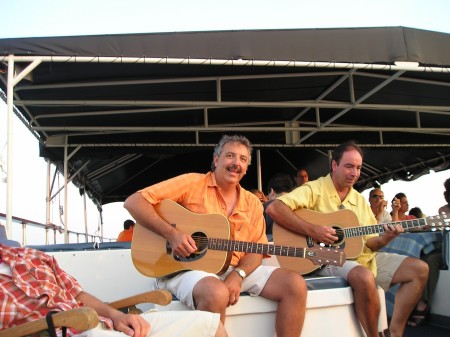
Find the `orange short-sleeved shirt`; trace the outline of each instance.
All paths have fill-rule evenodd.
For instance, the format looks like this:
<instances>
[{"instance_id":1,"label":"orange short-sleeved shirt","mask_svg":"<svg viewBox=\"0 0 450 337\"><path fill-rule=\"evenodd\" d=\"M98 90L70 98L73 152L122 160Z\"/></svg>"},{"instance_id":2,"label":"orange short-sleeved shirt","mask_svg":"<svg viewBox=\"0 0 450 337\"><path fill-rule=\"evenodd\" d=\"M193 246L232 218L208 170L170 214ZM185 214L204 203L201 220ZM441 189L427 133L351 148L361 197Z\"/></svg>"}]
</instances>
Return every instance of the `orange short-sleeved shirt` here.
<instances>
[{"instance_id":1,"label":"orange short-sleeved shirt","mask_svg":"<svg viewBox=\"0 0 450 337\"><path fill-rule=\"evenodd\" d=\"M127 230L126 229L119 233L117 240L117 242L127 242L132 241L133 232L134 226Z\"/></svg>"},{"instance_id":2,"label":"orange short-sleeved shirt","mask_svg":"<svg viewBox=\"0 0 450 337\"><path fill-rule=\"evenodd\" d=\"M151 204L156 204L162 200L167 199L174 201L178 203L194 213L203 214L209 214L214 213L226 216L226 204L220 193L220 188L217 184L213 172L206 173L208 174L192 173L184 174L156 184L139 191L144 198ZM231 215L227 218L234 231L234 237L231 239L242 241L262 243L269 243L265 234L265 224L263 214L263 207L260 201L255 195L238 185L238 200ZM231 266L237 266L240 259L246 254L242 252L233 252Z\"/></svg>"}]
</instances>

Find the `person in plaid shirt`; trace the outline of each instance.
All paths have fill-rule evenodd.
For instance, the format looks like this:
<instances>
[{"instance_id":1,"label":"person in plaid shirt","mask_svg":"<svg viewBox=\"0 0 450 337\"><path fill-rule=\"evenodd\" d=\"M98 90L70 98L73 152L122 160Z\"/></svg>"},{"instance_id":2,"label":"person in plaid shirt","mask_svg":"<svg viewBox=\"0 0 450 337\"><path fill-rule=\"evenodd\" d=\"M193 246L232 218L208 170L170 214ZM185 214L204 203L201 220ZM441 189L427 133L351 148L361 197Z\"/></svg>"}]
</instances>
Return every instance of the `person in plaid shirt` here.
<instances>
[{"instance_id":1,"label":"person in plaid shirt","mask_svg":"<svg viewBox=\"0 0 450 337\"><path fill-rule=\"evenodd\" d=\"M87 306L97 311L101 322L99 327L77 335L80 332L68 330L68 336L95 336L96 331L102 331L101 336L117 337L122 336L132 336L136 337L157 336L187 336L195 332L196 336L205 336L227 337L226 332L221 324L219 315L207 312L191 311L165 312L160 313L154 312L140 315L132 314L125 314L112 308L95 297L84 291L76 279L65 272L59 267L55 258L38 250L27 248L5 246L0 243L0 303L1 307L0 316L0 330L2 330L44 317L51 311L62 311Z\"/></svg>"}]
</instances>

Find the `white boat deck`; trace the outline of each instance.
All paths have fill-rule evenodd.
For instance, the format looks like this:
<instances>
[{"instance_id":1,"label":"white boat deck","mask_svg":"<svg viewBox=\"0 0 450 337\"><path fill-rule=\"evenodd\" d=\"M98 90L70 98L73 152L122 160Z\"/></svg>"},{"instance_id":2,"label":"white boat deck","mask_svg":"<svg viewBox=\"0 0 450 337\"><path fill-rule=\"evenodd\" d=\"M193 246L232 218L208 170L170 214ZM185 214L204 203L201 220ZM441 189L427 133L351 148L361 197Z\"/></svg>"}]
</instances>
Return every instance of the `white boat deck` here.
<instances>
[{"instance_id":1,"label":"white boat deck","mask_svg":"<svg viewBox=\"0 0 450 337\"><path fill-rule=\"evenodd\" d=\"M130 249L112 249L110 250L67 251L48 252L55 257L62 268L78 279L86 291L90 292L105 301L110 301L149 290L154 287L154 280L138 273L132 263ZM338 330L340 336L365 336L356 318L353 306L353 297L351 289L343 280L336 278L319 278L308 280L311 290L308 291L307 310L302 336L335 336ZM230 337L246 336L265 337L275 337L275 315L277 307L275 302L260 297L242 296L238 304L228 309L227 314L226 327ZM167 307L159 307L158 310L189 310L179 301L175 300ZM380 329L385 329L387 325L386 311L383 309L379 324ZM384 293L380 288L380 297L384 303ZM146 310L151 308L150 304L140 308ZM277 263L275 256L269 263Z\"/></svg>"},{"instance_id":2,"label":"white boat deck","mask_svg":"<svg viewBox=\"0 0 450 337\"><path fill-rule=\"evenodd\" d=\"M58 245L35 247L42 248L57 259L61 267L77 278L84 288L101 299L108 302L149 290L154 288L154 280L139 273L132 264L130 243L101 243L94 248L92 243L78 244ZM317 336L365 336L355 315L351 288L346 285L344 281L338 278L317 278L308 280L307 312L302 337ZM243 295L238 304L227 309L226 327L231 337L253 336L258 337L275 337L275 323L276 303L263 298ZM433 301L429 323L446 327L450 327L450 294L447 290L450 279L450 271L446 267L440 271L439 281ZM380 316L379 327L380 331L387 328L387 320L384 293L380 288L379 294L382 304L382 312ZM175 300L167 307L158 307L158 310L188 310L183 304ZM450 260L450 252L448 248L450 233L447 233L443 250L444 259L447 265ZM276 256L263 262L272 264L277 263ZM405 333L405 337L418 330L408 328ZM151 305L143 305L139 307L144 311L154 307ZM50 248L59 251L49 251Z\"/></svg>"}]
</instances>

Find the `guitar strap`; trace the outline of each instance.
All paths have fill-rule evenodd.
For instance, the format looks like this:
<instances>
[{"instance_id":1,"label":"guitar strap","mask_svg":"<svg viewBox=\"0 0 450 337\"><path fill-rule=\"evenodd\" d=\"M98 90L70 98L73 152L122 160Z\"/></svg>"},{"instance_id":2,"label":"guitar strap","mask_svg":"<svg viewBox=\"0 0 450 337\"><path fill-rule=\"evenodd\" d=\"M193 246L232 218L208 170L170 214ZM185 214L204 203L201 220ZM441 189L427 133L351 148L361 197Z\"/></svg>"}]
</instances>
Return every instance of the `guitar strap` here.
<instances>
[{"instance_id":1,"label":"guitar strap","mask_svg":"<svg viewBox=\"0 0 450 337\"><path fill-rule=\"evenodd\" d=\"M50 336L51 337L58 337L56 331L56 329L53 322L52 315L58 312L56 311L51 311L47 313L45 318L48 326L48 332ZM67 328L66 327L62 327L62 337L66 337Z\"/></svg>"}]
</instances>

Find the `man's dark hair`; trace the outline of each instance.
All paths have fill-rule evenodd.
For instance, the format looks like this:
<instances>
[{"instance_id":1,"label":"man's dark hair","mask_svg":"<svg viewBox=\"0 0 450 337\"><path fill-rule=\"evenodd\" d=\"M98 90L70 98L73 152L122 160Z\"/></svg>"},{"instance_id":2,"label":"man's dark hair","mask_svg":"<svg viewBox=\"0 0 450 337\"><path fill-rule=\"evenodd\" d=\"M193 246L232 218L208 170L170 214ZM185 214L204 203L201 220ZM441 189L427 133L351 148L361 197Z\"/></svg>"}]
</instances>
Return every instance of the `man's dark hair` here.
<instances>
[{"instance_id":1,"label":"man's dark hair","mask_svg":"<svg viewBox=\"0 0 450 337\"><path fill-rule=\"evenodd\" d=\"M332 171L332 167L331 165L333 160L339 165L341 160L344 153L348 151L355 150L359 152L362 158L363 158L363 152L361 148L355 141L351 140L343 143L336 147L332 155L332 160L330 164L330 171Z\"/></svg>"},{"instance_id":2,"label":"man's dark hair","mask_svg":"<svg viewBox=\"0 0 450 337\"><path fill-rule=\"evenodd\" d=\"M267 187L267 193L270 193L272 188L276 194L278 194L284 192L290 192L294 187L293 179L292 178L289 174L281 173L276 173L269 181Z\"/></svg>"},{"instance_id":3,"label":"man's dark hair","mask_svg":"<svg viewBox=\"0 0 450 337\"><path fill-rule=\"evenodd\" d=\"M400 192L396 194L392 200L393 203L395 199L402 200L400 199L406 197L406 194L402 192Z\"/></svg>"},{"instance_id":4,"label":"man's dark hair","mask_svg":"<svg viewBox=\"0 0 450 337\"><path fill-rule=\"evenodd\" d=\"M419 207L414 207L410 209L409 214L410 215L412 215L419 219L419 218L423 218L424 216L424 215Z\"/></svg>"},{"instance_id":5,"label":"man's dark hair","mask_svg":"<svg viewBox=\"0 0 450 337\"><path fill-rule=\"evenodd\" d=\"M450 178L448 178L444 183L445 190L444 193L444 197L448 205L449 204L450 206Z\"/></svg>"},{"instance_id":6,"label":"man's dark hair","mask_svg":"<svg viewBox=\"0 0 450 337\"><path fill-rule=\"evenodd\" d=\"M131 229L129 228L135 225L135 222L132 220L128 219L129 220L125 220L123 225L125 230Z\"/></svg>"}]
</instances>

